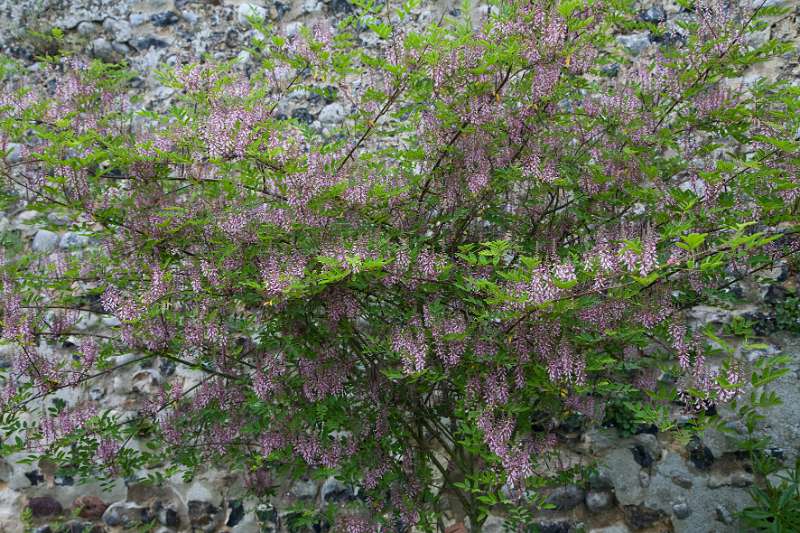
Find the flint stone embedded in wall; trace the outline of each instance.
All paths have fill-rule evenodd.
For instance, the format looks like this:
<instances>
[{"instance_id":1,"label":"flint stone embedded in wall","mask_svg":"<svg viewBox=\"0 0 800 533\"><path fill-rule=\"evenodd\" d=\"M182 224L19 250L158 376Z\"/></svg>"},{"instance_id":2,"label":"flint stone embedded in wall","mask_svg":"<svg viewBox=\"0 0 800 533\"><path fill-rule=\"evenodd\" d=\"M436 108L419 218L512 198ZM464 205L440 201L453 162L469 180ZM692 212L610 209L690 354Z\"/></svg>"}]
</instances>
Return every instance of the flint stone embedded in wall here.
<instances>
[{"instance_id":1,"label":"flint stone embedded in wall","mask_svg":"<svg viewBox=\"0 0 800 533\"><path fill-rule=\"evenodd\" d=\"M634 56L639 55L651 44L651 40L649 32L640 32L631 34L618 36L617 40L621 46Z\"/></svg>"},{"instance_id":2,"label":"flint stone embedded in wall","mask_svg":"<svg viewBox=\"0 0 800 533\"><path fill-rule=\"evenodd\" d=\"M584 490L576 485L568 485L563 487L558 487L547 496L547 503L554 505L557 510L564 511L571 510L578 506L584 501L585 495Z\"/></svg>"},{"instance_id":3,"label":"flint stone embedded in wall","mask_svg":"<svg viewBox=\"0 0 800 533\"><path fill-rule=\"evenodd\" d=\"M259 20L263 20L267 18L267 11L264 7L254 4L247 3L239 5L237 9L238 23L244 26L250 25L250 19Z\"/></svg>"},{"instance_id":4,"label":"flint stone embedded in wall","mask_svg":"<svg viewBox=\"0 0 800 533\"><path fill-rule=\"evenodd\" d=\"M664 9L661 5L654 5L647 8L640 12L640 18L646 22L654 24L659 24L666 21L667 15Z\"/></svg>"},{"instance_id":5,"label":"flint stone embedded in wall","mask_svg":"<svg viewBox=\"0 0 800 533\"><path fill-rule=\"evenodd\" d=\"M139 74L132 86L153 109L165 109L175 94L160 86L150 73L161 63L208 52L218 59L240 58L242 71L253 67L254 60L241 50L254 34L246 15L252 14L276 23L290 36L323 17L335 22L355 11L348 0L297 0L292 2L224 0L205 2L181 0L144 0L126 3L115 0L59 0L40 12L34 0L7 2L0 10L0 29L31 28L30 20L61 28L84 43L84 51L106 61L126 59ZM725 533L740 531L734 514L749 503L748 486L757 481L745 471L720 469L734 445L709 434L703 435L702 448L682 449L667 438L644 435L624 439L614 430L594 429L586 433L575 451L580 460L601 462L601 472L582 487L572 485L550 493L551 502L565 511L585 512L587 507L603 512L625 513L628 525L617 522L597 529L588 521L585 530L596 533L624 533L643 526L670 522L673 531L685 533L714 529ZM53 496L53 501L67 507L82 490L86 499L97 493L94 507L84 500L82 520L70 522L68 528L77 528L86 520L102 521L117 528L144 519L152 520L165 532L194 526L198 531L231 528L235 531L257 531L257 519L280 531L279 510L264 503L258 512L244 500L222 494L241 489L241 483L221 477L207 483L208 490L178 485L166 493L155 487L135 488L107 497L95 487L69 486L68 478L51 476L33 466L16 469L0 462L0 481L9 485L0 491L0 523L14 533L26 495L43 497L42 490L71 497ZM792 372L768 387L784 399L784 405L774 408L761 432L772 439L783 461L792 462L800 439L800 379L797 375L800 345L795 339L785 343L771 339L767 350L739 348L735 356L751 363L780 351L793 357ZM775 327L774 315L768 308L786 299L792 274L786 264L762 273L753 291L736 286L752 302L729 309L700 305L688 311L693 328L720 327L738 317L755 319L758 333L771 334ZM184 380L187 388L201 379L201 372L163 363L146 369L135 363L117 382L109 378L81 391L86 400L117 409L155 391L163 380ZM697 18L670 0L640 5L642 20L659 26L660 35L641 32L618 36L620 45L635 59L647 57L659 47L681 45L687 35L678 22ZM32 222L41 215L34 210L0 215L0 230L15 230L37 250L49 254L60 247L71 254L92 243L71 236L70 220L56 221L57 213L48 214L47 227L66 226L58 234ZM319 129L339 124L348 113L338 100L300 91L279 105L276 111ZM289 502L348 501L354 492L337 482L300 481L291 488ZM460 18L456 2L427 3L414 11L409 24L425 25L438 18L441 8ZM81 318L80 329L93 331L120 325L116 318L93 313ZM561 519L541 522L543 531L569 531L575 524ZM766 73L798 73L795 54L783 65L772 65ZM380 40L372 33L357 27L356 36L366 46L379 46ZM628 65L613 64L604 67L604 75L626 77ZM702 179L690 184L684 180L680 188L690 187L702 198L707 187ZM500 531L502 518L494 516L486 522L485 531ZM790 17L779 29L796 37L798 27ZM11 32L0 31L0 48L11 49ZM772 36L778 27L764 29L751 44ZM485 16L495 8L485 5L476 7L476 15ZM768 0L768 5L798 5L794 0ZM23 156L22 146L12 146L12 162ZM2 352L0 366L8 365L14 354ZM753 83L757 75L748 72L744 80ZM611 500L610 509L595 494ZM138 356L132 354L116 359L122 362Z\"/></svg>"},{"instance_id":6,"label":"flint stone embedded in wall","mask_svg":"<svg viewBox=\"0 0 800 533\"><path fill-rule=\"evenodd\" d=\"M57 500L50 496L40 496L30 498L27 506L31 511L33 518L50 517L60 515L63 511L63 507Z\"/></svg>"},{"instance_id":7,"label":"flint stone embedded in wall","mask_svg":"<svg viewBox=\"0 0 800 533\"><path fill-rule=\"evenodd\" d=\"M37 232L33 240L32 249L37 252L49 252L55 249L59 241L59 235L51 231L42 229Z\"/></svg>"},{"instance_id":8,"label":"flint stone embedded in wall","mask_svg":"<svg viewBox=\"0 0 800 533\"><path fill-rule=\"evenodd\" d=\"M100 497L91 495L87 495L76 498L72 507L78 514L82 518L93 520L100 520L108 506Z\"/></svg>"},{"instance_id":9,"label":"flint stone embedded in wall","mask_svg":"<svg viewBox=\"0 0 800 533\"><path fill-rule=\"evenodd\" d=\"M148 522L152 519L147 508L139 505L134 502L120 501L109 506L103 514L103 521L109 526L113 526L130 527Z\"/></svg>"},{"instance_id":10,"label":"flint stone embedded in wall","mask_svg":"<svg viewBox=\"0 0 800 533\"><path fill-rule=\"evenodd\" d=\"M597 513L603 511L612 507L614 503L614 494L610 491L603 491L591 490L586 493L585 500L586 506L590 512Z\"/></svg>"}]
</instances>

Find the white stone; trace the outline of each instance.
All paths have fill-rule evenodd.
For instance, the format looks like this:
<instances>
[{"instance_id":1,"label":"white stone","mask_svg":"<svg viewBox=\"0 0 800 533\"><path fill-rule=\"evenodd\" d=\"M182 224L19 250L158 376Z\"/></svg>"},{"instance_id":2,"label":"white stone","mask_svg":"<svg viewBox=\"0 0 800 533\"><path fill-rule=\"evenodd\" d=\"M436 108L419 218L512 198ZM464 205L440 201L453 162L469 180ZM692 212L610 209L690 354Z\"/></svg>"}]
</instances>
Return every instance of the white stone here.
<instances>
[{"instance_id":1,"label":"white stone","mask_svg":"<svg viewBox=\"0 0 800 533\"><path fill-rule=\"evenodd\" d=\"M286 95L288 99L299 100L305 100L310 94L309 90L303 89L297 89L290 92Z\"/></svg>"},{"instance_id":2,"label":"white stone","mask_svg":"<svg viewBox=\"0 0 800 533\"><path fill-rule=\"evenodd\" d=\"M171 97L175 93L175 89L168 87L159 86L152 92L153 100L158 101L162 101Z\"/></svg>"},{"instance_id":3,"label":"white stone","mask_svg":"<svg viewBox=\"0 0 800 533\"><path fill-rule=\"evenodd\" d=\"M83 21L77 25L77 30L80 35L86 37L91 37L98 34L101 30L101 27L97 23L89 21Z\"/></svg>"},{"instance_id":4,"label":"white stone","mask_svg":"<svg viewBox=\"0 0 800 533\"><path fill-rule=\"evenodd\" d=\"M22 212L17 215L15 221L18 225L22 225L30 223L41 214L37 211L31 210L27 210Z\"/></svg>"},{"instance_id":5,"label":"white stone","mask_svg":"<svg viewBox=\"0 0 800 533\"><path fill-rule=\"evenodd\" d=\"M766 476L767 481L774 486L778 486L782 484L786 479L791 477L792 473L790 469L781 469Z\"/></svg>"},{"instance_id":6,"label":"white stone","mask_svg":"<svg viewBox=\"0 0 800 533\"><path fill-rule=\"evenodd\" d=\"M704 198L707 189L707 185L705 181L700 178L690 179L683 182L677 187L683 191L687 191L691 192L700 198Z\"/></svg>"},{"instance_id":7,"label":"white stone","mask_svg":"<svg viewBox=\"0 0 800 533\"><path fill-rule=\"evenodd\" d=\"M21 507L21 500L22 494L9 488L0 489L0 523L5 533L22 533L24 530L23 524L19 519L19 514Z\"/></svg>"},{"instance_id":8,"label":"white stone","mask_svg":"<svg viewBox=\"0 0 800 533\"><path fill-rule=\"evenodd\" d=\"M122 324L120 320L116 317L112 316L106 316L101 319L101 321L104 326L111 327L116 327L121 325Z\"/></svg>"},{"instance_id":9,"label":"white stone","mask_svg":"<svg viewBox=\"0 0 800 533\"><path fill-rule=\"evenodd\" d=\"M751 87L760 81L764 77L762 73L757 72L753 72L745 75L740 79L745 87Z\"/></svg>"},{"instance_id":10,"label":"white stone","mask_svg":"<svg viewBox=\"0 0 800 533\"><path fill-rule=\"evenodd\" d=\"M135 13L130 15L129 19L132 26L140 26L146 23L150 20L150 15L142 13Z\"/></svg>"},{"instance_id":11,"label":"white stone","mask_svg":"<svg viewBox=\"0 0 800 533\"><path fill-rule=\"evenodd\" d=\"M187 21L190 25L193 25L197 23L199 19L199 15L196 13L192 11L183 11L181 14L182 18Z\"/></svg>"},{"instance_id":12,"label":"white stone","mask_svg":"<svg viewBox=\"0 0 800 533\"><path fill-rule=\"evenodd\" d=\"M103 27L113 38L116 42L125 42L131 39L132 36L130 24L126 21L122 20L118 20L111 18L107 18L103 23Z\"/></svg>"},{"instance_id":13,"label":"white stone","mask_svg":"<svg viewBox=\"0 0 800 533\"><path fill-rule=\"evenodd\" d=\"M237 10L237 19L240 25L250 25L249 19L252 18L263 20L267 17L267 11L264 7L253 4L241 4Z\"/></svg>"},{"instance_id":14,"label":"white stone","mask_svg":"<svg viewBox=\"0 0 800 533\"><path fill-rule=\"evenodd\" d=\"M157 393L158 387L161 381L160 376L157 371L150 369L146 369L136 373L131 380L131 390L147 396L153 395Z\"/></svg>"},{"instance_id":15,"label":"white stone","mask_svg":"<svg viewBox=\"0 0 800 533\"><path fill-rule=\"evenodd\" d=\"M499 8L496 6L491 6L487 4L482 4L477 8L477 12L483 17L487 17L491 14L492 15L497 15L499 12Z\"/></svg>"},{"instance_id":16,"label":"white stone","mask_svg":"<svg viewBox=\"0 0 800 533\"><path fill-rule=\"evenodd\" d=\"M110 526L114 527L121 526L127 528L136 525L142 514L144 508L133 502L122 501L111 504L106 510L103 515L103 521Z\"/></svg>"},{"instance_id":17,"label":"white stone","mask_svg":"<svg viewBox=\"0 0 800 533\"><path fill-rule=\"evenodd\" d=\"M211 490L203 484L199 482L194 482L185 493L186 501L196 500L199 501L212 501L216 500Z\"/></svg>"},{"instance_id":18,"label":"white stone","mask_svg":"<svg viewBox=\"0 0 800 533\"><path fill-rule=\"evenodd\" d=\"M52 212L47 215L47 220L52 224L60 226L63 226L68 224L70 220L67 216L56 212Z\"/></svg>"},{"instance_id":19,"label":"white stone","mask_svg":"<svg viewBox=\"0 0 800 533\"><path fill-rule=\"evenodd\" d=\"M617 41L630 53L633 55L638 55L650 45L650 37L648 32L640 32L627 35L621 35L617 37Z\"/></svg>"},{"instance_id":20,"label":"white stone","mask_svg":"<svg viewBox=\"0 0 800 533\"><path fill-rule=\"evenodd\" d=\"M726 324L730 322L733 316L731 312L722 308L704 305L699 305L691 308L687 313L687 317L689 318L690 326L699 327L709 324Z\"/></svg>"},{"instance_id":21,"label":"white stone","mask_svg":"<svg viewBox=\"0 0 800 533\"><path fill-rule=\"evenodd\" d=\"M114 366L117 366L128 363L140 357L140 356L134 353L128 353L112 357Z\"/></svg>"},{"instance_id":22,"label":"white stone","mask_svg":"<svg viewBox=\"0 0 800 533\"><path fill-rule=\"evenodd\" d=\"M11 478L13 474L13 469L12 465L8 463L5 459L0 458L0 482L8 483Z\"/></svg>"},{"instance_id":23,"label":"white stone","mask_svg":"<svg viewBox=\"0 0 800 533\"><path fill-rule=\"evenodd\" d=\"M121 395L127 395L130 391L128 378L118 375L113 378L112 383L112 388L114 393Z\"/></svg>"},{"instance_id":24,"label":"white stone","mask_svg":"<svg viewBox=\"0 0 800 533\"><path fill-rule=\"evenodd\" d=\"M761 46L767 42L771 36L771 29L769 27L763 30L749 33L747 37L747 45L752 48L757 48Z\"/></svg>"},{"instance_id":25,"label":"white stone","mask_svg":"<svg viewBox=\"0 0 800 533\"><path fill-rule=\"evenodd\" d=\"M369 31L367 32L363 32L358 36L363 46L368 47L374 47L379 43L380 39L374 32Z\"/></svg>"},{"instance_id":26,"label":"white stone","mask_svg":"<svg viewBox=\"0 0 800 533\"><path fill-rule=\"evenodd\" d=\"M80 312L80 319L76 322L75 327L78 331L85 331L93 328L97 326L100 321L98 315L88 312Z\"/></svg>"},{"instance_id":27,"label":"white stone","mask_svg":"<svg viewBox=\"0 0 800 533\"><path fill-rule=\"evenodd\" d=\"M6 158L9 163L16 163L22 160L23 148L22 144L16 143L8 143L7 147L8 153Z\"/></svg>"},{"instance_id":28,"label":"white stone","mask_svg":"<svg viewBox=\"0 0 800 533\"><path fill-rule=\"evenodd\" d=\"M417 22L421 24L428 25L436 23L436 15L433 11L429 10L424 10L419 14Z\"/></svg>"},{"instance_id":29,"label":"white stone","mask_svg":"<svg viewBox=\"0 0 800 533\"><path fill-rule=\"evenodd\" d=\"M341 104L334 102L324 107L321 111L319 117L320 122L330 124L341 122L347 114L344 108Z\"/></svg>"},{"instance_id":30,"label":"white stone","mask_svg":"<svg viewBox=\"0 0 800 533\"><path fill-rule=\"evenodd\" d=\"M37 252L49 252L55 249L59 241L59 235L51 231L42 229L37 232L32 243L32 249Z\"/></svg>"},{"instance_id":31,"label":"white stone","mask_svg":"<svg viewBox=\"0 0 800 533\"><path fill-rule=\"evenodd\" d=\"M119 42L112 42L112 49L116 52L123 56L127 56L131 51L130 47L123 43Z\"/></svg>"},{"instance_id":32,"label":"white stone","mask_svg":"<svg viewBox=\"0 0 800 533\"><path fill-rule=\"evenodd\" d=\"M291 22L285 26L285 32L287 37L293 37L299 34L300 30L303 26L302 22L296 21L298 22Z\"/></svg>"},{"instance_id":33,"label":"white stone","mask_svg":"<svg viewBox=\"0 0 800 533\"><path fill-rule=\"evenodd\" d=\"M318 13L322 11L322 3L317 0L304 0L302 8L304 14Z\"/></svg>"},{"instance_id":34,"label":"white stone","mask_svg":"<svg viewBox=\"0 0 800 533\"><path fill-rule=\"evenodd\" d=\"M115 52L111 43L106 39L101 37L93 40L92 43L92 55L94 57L107 62L113 62Z\"/></svg>"},{"instance_id":35,"label":"white stone","mask_svg":"<svg viewBox=\"0 0 800 533\"><path fill-rule=\"evenodd\" d=\"M754 363L759 359L779 354L781 352L779 348L769 344L764 345L763 347L759 346L755 347L747 344L744 344L738 348L738 356L745 359L750 363Z\"/></svg>"}]
</instances>

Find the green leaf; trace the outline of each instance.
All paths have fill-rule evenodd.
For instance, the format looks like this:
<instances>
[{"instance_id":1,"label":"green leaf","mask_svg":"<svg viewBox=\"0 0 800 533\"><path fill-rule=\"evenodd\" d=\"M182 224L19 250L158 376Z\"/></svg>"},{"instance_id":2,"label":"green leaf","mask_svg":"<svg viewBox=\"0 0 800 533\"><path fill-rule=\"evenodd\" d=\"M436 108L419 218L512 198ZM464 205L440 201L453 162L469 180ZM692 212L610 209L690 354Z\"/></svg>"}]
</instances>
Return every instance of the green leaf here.
<instances>
[{"instance_id":1,"label":"green leaf","mask_svg":"<svg viewBox=\"0 0 800 533\"><path fill-rule=\"evenodd\" d=\"M705 241L707 234L705 233L693 233L686 235L680 237L682 242L676 243L677 246L688 251L693 251L699 248Z\"/></svg>"}]
</instances>

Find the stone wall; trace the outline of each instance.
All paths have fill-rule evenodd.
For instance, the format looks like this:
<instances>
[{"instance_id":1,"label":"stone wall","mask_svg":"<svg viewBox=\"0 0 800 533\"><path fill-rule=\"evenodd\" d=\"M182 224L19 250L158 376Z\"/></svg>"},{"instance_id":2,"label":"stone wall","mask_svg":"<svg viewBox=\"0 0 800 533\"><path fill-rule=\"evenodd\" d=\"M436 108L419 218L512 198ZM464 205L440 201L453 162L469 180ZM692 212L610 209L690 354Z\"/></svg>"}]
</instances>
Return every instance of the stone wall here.
<instances>
[{"instance_id":1,"label":"stone wall","mask_svg":"<svg viewBox=\"0 0 800 533\"><path fill-rule=\"evenodd\" d=\"M595 533L623 533L629 531L704 533L741 531L733 514L749 504L748 488L759 481L747 461L721 432L709 432L688 444L672 435L645 433L625 438L613 427L583 433L563 431L562 462L600 465L598 474L585 486L554 487L547 496L557 509L540 514L542 532L591 531ZM46 32L55 27L65 31L64 45L107 61L126 59L139 74L132 87L156 110L168 103L172 91L158 85L155 67L208 53L218 60L238 57L244 70L257 68L243 47L253 35L246 18L250 14L262 15L290 32L320 17L338 19L353 11L347 0L255 0L251 3L229 0L0 0L0 49L36 68L33 58L52 44L28 34L28 30ZM284 510L294 501L313 501L319 505L359 498L358 490L331 479L320 482L305 480L283 485L273 502L258 502L244 498L242 476L208 468L190 482L174 479L160 489L119 480L108 491L95 484L77 485L75 480L56 476L47 464L22 465L0 460L0 532L22 532L21 509L31 507L37 531L115 531L138 522L154 520L157 531L291 531L291 516ZM747 303L731 308L700 306L690 311L694 326L729 323L738 315L753 321L768 348L763 350L738 349L738 356L750 360L781 351L792 356L791 372L772 386L785 402L773 410L762 430L773 442L772 454L790 464L800 449L800 337L781 330L789 296L798 291L798 274L788 262L754 279L731 286ZM104 408L129 409L166 380L182 380L190 385L199 376L170 364L143 366L135 363L122 372L73 393ZM49 230L22 203L0 216L0 231L16 233L36 251L80 250L93 244L56 217L48 217ZM691 16L672 3L642 5L641 17L668 29L658 40L646 32L617 37L632 56L646 58L660 42L683 38L677 20ZM344 117L343 104L298 91L287 97L278 111L322 129ZM760 75L798 77L800 67L797 50L746 75L745 82ZM765 39L771 34L796 40L800 23L799 1L791 1L793 12L753 39ZM459 17L458 3L439 2L419 7L409 23L422 26L437 19L442 10ZM78 327L100 333L114 323L87 312ZM484 529L488 532L501 532L501 518L491 516ZM370 33L359 35L364 46L377 46ZM731 412L721 413L735 429L739 423ZM481 17L489 8L480 4L470 16ZM119 364L136 354L118 355ZM612 67L608 75L624 75ZM11 354L0 353L0 364Z\"/></svg>"}]
</instances>

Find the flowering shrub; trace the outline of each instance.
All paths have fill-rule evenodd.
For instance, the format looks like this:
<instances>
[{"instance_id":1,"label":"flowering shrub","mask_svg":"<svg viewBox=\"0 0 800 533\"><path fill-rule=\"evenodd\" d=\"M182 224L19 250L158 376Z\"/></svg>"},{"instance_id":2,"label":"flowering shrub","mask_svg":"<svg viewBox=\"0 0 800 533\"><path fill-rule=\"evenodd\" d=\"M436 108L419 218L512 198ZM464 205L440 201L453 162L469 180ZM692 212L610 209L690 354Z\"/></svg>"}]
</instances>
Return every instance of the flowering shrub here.
<instances>
[{"instance_id":1,"label":"flowering shrub","mask_svg":"<svg viewBox=\"0 0 800 533\"><path fill-rule=\"evenodd\" d=\"M559 427L570 416L585 425L603 423L607 404L632 406L638 422L673 428L679 416L733 400L750 381L766 382L780 373L764 360L751 366L725 351L712 331L687 327L683 310L798 249L798 89L783 82L732 83L749 67L788 50L775 40L754 46L747 38L773 10L735 10L713 0L697 2L678 48L665 47L635 69L617 47L613 32L637 26L624 1L502 2L481 26L447 19L418 34L389 25L367 6L335 32L321 24L290 38L258 25L262 37L252 45L262 67L247 78L231 65L191 64L164 73L164 82L180 91L176 103L165 115L144 111L125 95L126 72L116 66L52 58L53 91L31 84L5 90L0 101L0 145L7 155L1 172L9 189L29 200L29 207L73 221L93 246L48 254L5 254L2 270L2 336L15 355L2 380L3 451L43 454L72 475L158 479L212 462L245 472L254 491L268 494L270 476L332 475L364 489L366 498L340 510L338 530L371 532L392 519L433 529L445 499L456 503L476 529L492 507L539 502L531 490L556 471L550 458L559 441ZM140 363L178 365L186 372L144 396L136 414L48 398ZM344 121L318 129L278 113L280 98L298 90L346 103ZM370 28L383 42L375 53L360 49L349 29L357 25ZM108 336L81 325L94 312L119 334ZM624 64L616 79L604 75L613 61Z\"/></svg>"}]
</instances>

